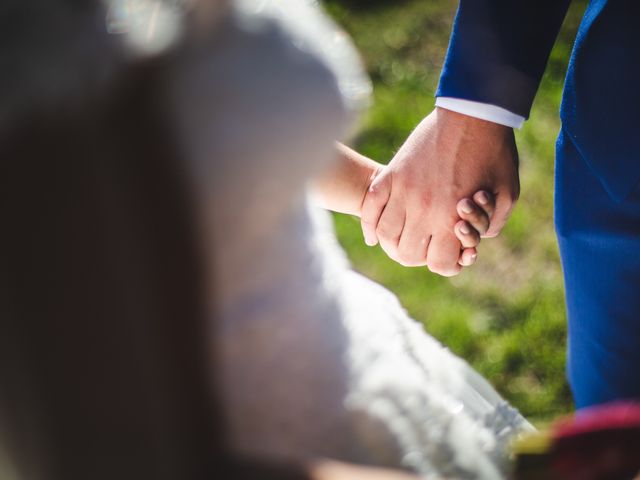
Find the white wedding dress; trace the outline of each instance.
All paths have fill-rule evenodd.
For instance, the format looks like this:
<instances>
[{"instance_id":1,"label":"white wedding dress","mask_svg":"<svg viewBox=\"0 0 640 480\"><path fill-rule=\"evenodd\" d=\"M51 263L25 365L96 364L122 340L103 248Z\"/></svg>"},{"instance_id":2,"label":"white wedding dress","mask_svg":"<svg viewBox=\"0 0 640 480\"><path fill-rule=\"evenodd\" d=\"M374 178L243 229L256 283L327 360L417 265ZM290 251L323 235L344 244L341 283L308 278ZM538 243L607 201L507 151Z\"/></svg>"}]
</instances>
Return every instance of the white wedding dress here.
<instances>
[{"instance_id":1,"label":"white wedding dress","mask_svg":"<svg viewBox=\"0 0 640 480\"><path fill-rule=\"evenodd\" d=\"M425 332L419 324L409 318L392 293L351 269L333 234L329 216L311 206L307 182L332 164L334 139L345 138L357 111L367 102L369 87L345 36L310 2L245 1L232 12L207 43L184 56L173 84L181 128L188 147L200 206L204 243L210 259L212 314L216 317L221 386L232 448L249 454L292 459L321 456L374 465L408 468L428 478L504 478L507 443L517 432L533 428L514 410L508 406L484 379Z\"/></svg>"}]
</instances>

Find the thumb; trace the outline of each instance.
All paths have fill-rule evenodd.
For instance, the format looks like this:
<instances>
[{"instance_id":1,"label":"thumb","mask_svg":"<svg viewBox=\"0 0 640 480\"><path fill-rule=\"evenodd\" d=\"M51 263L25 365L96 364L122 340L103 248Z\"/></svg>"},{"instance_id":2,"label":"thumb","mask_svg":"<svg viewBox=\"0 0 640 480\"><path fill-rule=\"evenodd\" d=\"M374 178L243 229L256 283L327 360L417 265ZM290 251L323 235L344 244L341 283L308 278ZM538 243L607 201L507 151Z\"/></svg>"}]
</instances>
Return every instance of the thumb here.
<instances>
[{"instance_id":1,"label":"thumb","mask_svg":"<svg viewBox=\"0 0 640 480\"><path fill-rule=\"evenodd\" d=\"M379 219L390 197L391 191L391 174L386 169L375 178L367 190L363 202L361 212L361 225L365 242L368 246L375 246L378 242L376 231Z\"/></svg>"},{"instance_id":2,"label":"thumb","mask_svg":"<svg viewBox=\"0 0 640 480\"><path fill-rule=\"evenodd\" d=\"M505 189L505 190L495 193L496 199L496 206L495 211L491 219L489 228L483 237L494 237L498 236L510 216L513 209L517 201L518 195L518 189L512 192Z\"/></svg>"}]
</instances>

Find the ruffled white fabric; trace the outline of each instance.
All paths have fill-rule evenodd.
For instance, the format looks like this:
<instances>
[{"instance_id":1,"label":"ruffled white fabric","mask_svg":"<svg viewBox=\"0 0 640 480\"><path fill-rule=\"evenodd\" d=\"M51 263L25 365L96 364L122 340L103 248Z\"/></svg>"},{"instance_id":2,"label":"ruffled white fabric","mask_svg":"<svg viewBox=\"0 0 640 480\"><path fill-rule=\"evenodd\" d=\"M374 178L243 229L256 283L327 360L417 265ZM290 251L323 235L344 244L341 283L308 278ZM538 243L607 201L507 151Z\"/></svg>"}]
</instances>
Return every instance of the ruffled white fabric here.
<instances>
[{"instance_id":1,"label":"ruffled white fabric","mask_svg":"<svg viewBox=\"0 0 640 480\"><path fill-rule=\"evenodd\" d=\"M516 432L533 429L525 419L505 402L484 379L425 332L421 325L409 318L395 296L384 288L348 268L341 256L328 224L320 221L317 235L325 261L326 286L338 298L349 340L348 361L351 372L349 391L345 404L352 417L359 438L376 457L375 462L384 459L384 464L405 467L434 478L501 478L505 471L508 443Z\"/></svg>"},{"instance_id":2,"label":"ruffled white fabric","mask_svg":"<svg viewBox=\"0 0 640 480\"><path fill-rule=\"evenodd\" d=\"M355 462L412 469L426 476L494 479L503 477L506 443L519 430L532 428L478 374L425 333L421 326L408 317L392 293L351 270L334 237L328 216L310 206L306 182L331 165L333 140L342 136L349 126L348 112L356 103L344 99L339 62L332 64L309 52L321 49L322 35L314 40L318 49L302 46L298 30L288 25L309 25L307 14L318 17L318 10L292 7L297 2L286 2L299 16L285 22L241 9L204 45L183 58L172 83L177 114L189 152L211 278L212 315L216 317L221 386L233 449L247 453L289 459L323 456ZM347 83L356 77L346 72Z\"/></svg>"}]
</instances>

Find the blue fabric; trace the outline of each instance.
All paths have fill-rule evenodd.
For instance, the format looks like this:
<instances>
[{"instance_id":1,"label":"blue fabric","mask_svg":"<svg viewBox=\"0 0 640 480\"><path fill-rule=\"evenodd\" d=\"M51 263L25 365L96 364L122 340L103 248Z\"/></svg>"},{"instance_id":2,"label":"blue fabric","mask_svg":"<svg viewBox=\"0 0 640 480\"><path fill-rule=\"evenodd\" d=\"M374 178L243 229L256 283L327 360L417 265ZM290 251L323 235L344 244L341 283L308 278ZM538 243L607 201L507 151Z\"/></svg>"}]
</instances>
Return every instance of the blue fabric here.
<instances>
[{"instance_id":1,"label":"blue fabric","mask_svg":"<svg viewBox=\"0 0 640 480\"><path fill-rule=\"evenodd\" d=\"M640 188L636 189L622 202L614 201L602 186L594 172L581 156L567 132L562 130L557 144L555 218L565 278L569 339L567 373L578 409L624 397L640 399Z\"/></svg>"},{"instance_id":2,"label":"blue fabric","mask_svg":"<svg viewBox=\"0 0 640 480\"><path fill-rule=\"evenodd\" d=\"M640 104L640 3L636 0L592 0L581 24L569 66L561 110L561 117L565 131L570 135L584 158L592 168L609 194L620 202L634 189L640 178L640 154L638 147Z\"/></svg>"},{"instance_id":3,"label":"blue fabric","mask_svg":"<svg viewBox=\"0 0 640 480\"><path fill-rule=\"evenodd\" d=\"M587 8L577 36L569 67L561 111L563 126L611 196L619 202L632 191L640 178L640 157L637 146L640 108L640 2L636 0L592 0ZM460 0L449 47L436 96L446 96L494 104L527 118L549 54L569 5L569 0Z\"/></svg>"},{"instance_id":4,"label":"blue fabric","mask_svg":"<svg viewBox=\"0 0 640 480\"><path fill-rule=\"evenodd\" d=\"M563 126L558 145L556 189L556 221L565 277L569 326L569 356L568 373L577 406L582 407L618 398L640 397L640 199L638 185L640 171L640 0L590 0L578 32L567 75L561 111ZM569 0L460 0L449 47L436 95L466 99L496 105L527 117L549 54L569 5Z\"/></svg>"},{"instance_id":5,"label":"blue fabric","mask_svg":"<svg viewBox=\"0 0 640 480\"><path fill-rule=\"evenodd\" d=\"M527 118L549 55L569 5L570 0L460 0L436 96L447 96L494 104Z\"/></svg>"}]
</instances>

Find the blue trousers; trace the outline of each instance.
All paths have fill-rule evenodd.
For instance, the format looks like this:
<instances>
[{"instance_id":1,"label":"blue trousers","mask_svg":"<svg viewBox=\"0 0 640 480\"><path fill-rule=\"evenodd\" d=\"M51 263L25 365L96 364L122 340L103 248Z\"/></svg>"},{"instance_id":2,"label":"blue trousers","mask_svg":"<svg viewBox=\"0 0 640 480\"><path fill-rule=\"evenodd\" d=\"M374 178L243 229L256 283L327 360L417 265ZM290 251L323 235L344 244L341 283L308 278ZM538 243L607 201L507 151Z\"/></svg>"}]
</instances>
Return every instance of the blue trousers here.
<instances>
[{"instance_id":1,"label":"blue trousers","mask_svg":"<svg viewBox=\"0 0 640 480\"><path fill-rule=\"evenodd\" d=\"M623 202L616 202L608 195L583 159L568 135L561 130L557 145L555 207L555 221L564 272L568 320L568 354L567 373L577 409L617 399L640 399L640 186ZM631 161L640 162L640 155Z\"/></svg>"}]
</instances>

